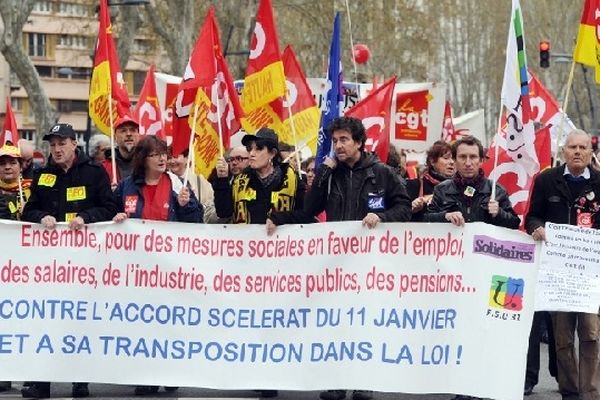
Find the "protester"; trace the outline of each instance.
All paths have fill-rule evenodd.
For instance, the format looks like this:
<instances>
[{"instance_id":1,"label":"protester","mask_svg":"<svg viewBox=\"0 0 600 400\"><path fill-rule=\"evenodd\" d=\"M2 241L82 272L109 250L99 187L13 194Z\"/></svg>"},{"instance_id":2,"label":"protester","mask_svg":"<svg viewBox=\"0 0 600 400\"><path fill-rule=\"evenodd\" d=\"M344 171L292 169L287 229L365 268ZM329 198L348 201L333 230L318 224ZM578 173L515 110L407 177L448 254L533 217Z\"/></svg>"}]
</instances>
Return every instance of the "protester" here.
<instances>
[{"instance_id":1,"label":"protester","mask_svg":"<svg viewBox=\"0 0 600 400\"><path fill-rule=\"evenodd\" d=\"M526 231L537 241L546 240L544 224L548 222L600 229L600 173L589 167L592 155L591 136L582 130L573 130L568 136L562 151L564 164L545 171L535 179L528 212L525 221ZM591 313L571 312L552 312L558 371L558 386L563 399L575 399L596 400L600 399L599 389L600 383L600 315ZM575 347L575 331L577 331L579 350L577 358Z\"/></svg>"},{"instance_id":2,"label":"protester","mask_svg":"<svg viewBox=\"0 0 600 400\"><path fill-rule=\"evenodd\" d=\"M307 191L309 190L312 185L314 181L315 175L315 163L316 157L312 156L308 158L302 163L302 170L305 172L306 176L306 185Z\"/></svg>"},{"instance_id":3,"label":"protester","mask_svg":"<svg viewBox=\"0 0 600 400\"><path fill-rule=\"evenodd\" d=\"M171 151L169 151L168 168L174 174L185 181L187 179L192 190L202 206L204 211L203 218L204 223L215 223L219 222L214 205L214 192L211 184L204 176L196 174L192 167L187 168L189 160L189 150L186 149L176 157L172 156Z\"/></svg>"},{"instance_id":4,"label":"protester","mask_svg":"<svg viewBox=\"0 0 600 400\"><path fill-rule=\"evenodd\" d=\"M485 177L483 171L480 167L484 157L484 151L481 142L472 135L458 140L452 145L452 155L456 169L455 176L435 186L433 193L433 197L423 218L424 222L450 222L455 225L461 226L469 222L484 222L494 225L517 230L520 224L520 219L514 211L504 188L497 184L495 198L491 198L493 182Z\"/></svg>"},{"instance_id":5,"label":"protester","mask_svg":"<svg viewBox=\"0 0 600 400\"><path fill-rule=\"evenodd\" d=\"M58 222L67 222L70 229L81 229L85 224L111 220L116 213L116 209L107 175L101 166L94 163L82 152L77 149L77 142L75 132L70 124L62 123L53 126L43 139L49 142L51 157L47 165L35 175L31 189L31 195L23 210L22 220L31 222L40 223L47 229L54 229ZM22 389L22 397L35 398L46 398L50 396L50 382L32 382L31 386ZM72 392L73 397L89 397L88 383L73 383Z\"/></svg>"},{"instance_id":6,"label":"protester","mask_svg":"<svg viewBox=\"0 0 600 400\"><path fill-rule=\"evenodd\" d=\"M0 219L20 220L23 208L30 194L31 179L25 179L21 176L23 160L19 149L9 144L5 144L0 150Z\"/></svg>"},{"instance_id":7,"label":"protester","mask_svg":"<svg viewBox=\"0 0 600 400\"><path fill-rule=\"evenodd\" d=\"M184 186L182 180L171 172L167 171L167 146L165 142L155 136L145 136L133 150L132 161L132 174L121 182L115 192L115 197L119 213L112 219L118 223L128 218L138 218L150 220L167 221L192 222L201 223L203 210L190 187Z\"/></svg>"},{"instance_id":8,"label":"protester","mask_svg":"<svg viewBox=\"0 0 600 400\"><path fill-rule=\"evenodd\" d=\"M238 146L231 149L226 159L229 167L229 171L232 179L239 174L249 166L249 153L246 146Z\"/></svg>"},{"instance_id":9,"label":"protester","mask_svg":"<svg viewBox=\"0 0 600 400\"><path fill-rule=\"evenodd\" d=\"M34 164L34 146L32 142L26 139L20 139L17 146L20 152L21 156L21 174L23 178L28 179L32 179L35 171L39 168Z\"/></svg>"},{"instance_id":10,"label":"protester","mask_svg":"<svg viewBox=\"0 0 600 400\"><path fill-rule=\"evenodd\" d=\"M89 155L92 160L99 164L103 163L106 158L106 153L110 148L110 138L103 134L94 134L89 140L88 147L89 145Z\"/></svg>"},{"instance_id":11,"label":"protester","mask_svg":"<svg viewBox=\"0 0 600 400\"><path fill-rule=\"evenodd\" d=\"M524 396L532 395L534 387L538 384L539 379L540 361L540 344L543 342L544 330L546 330L546 343L548 343L548 369L551 377L557 378L557 366L555 342L550 313L546 311L536 311L533 316L532 325L529 338L524 390Z\"/></svg>"},{"instance_id":12,"label":"protester","mask_svg":"<svg viewBox=\"0 0 600 400\"><path fill-rule=\"evenodd\" d=\"M282 163L278 148L279 143L277 134L269 128L262 128L254 135L245 135L242 140L250 156L249 167L235 177L230 185L228 165L223 158L219 160L216 167L217 177L213 184L217 214L221 219L231 217L233 223L241 223L264 224L269 215L274 211L289 211L302 208L305 188L295 171L286 163Z\"/></svg>"},{"instance_id":13,"label":"protester","mask_svg":"<svg viewBox=\"0 0 600 400\"><path fill-rule=\"evenodd\" d=\"M295 146L285 143L280 143L279 148L282 160L289 163L292 168L297 171L301 171L297 164L296 150Z\"/></svg>"},{"instance_id":14,"label":"protester","mask_svg":"<svg viewBox=\"0 0 600 400\"><path fill-rule=\"evenodd\" d=\"M514 211L506 192L501 186L497 184L495 198L491 198L493 182L485 177L483 171L480 167L484 157L484 150L480 141L472 136L458 139L453 145L451 151L456 169L456 173L452 179L448 179L436 185L433 190L433 196L423 217L424 222L450 222L457 226L462 226L466 223L473 222L485 222L493 225L516 229L520 226L520 219ZM456 395L452 400L480 399L476 397L463 395Z\"/></svg>"},{"instance_id":15,"label":"protester","mask_svg":"<svg viewBox=\"0 0 600 400\"><path fill-rule=\"evenodd\" d=\"M427 207L432 200L434 187L442 182L452 178L455 172L454 161L452 157L452 150L450 144L444 141L437 141L428 149L426 157L426 168L419 178L407 180L407 192L412 202L412 221L417 222L422 221Z\"/></svg>"},{"instance_id":16,"label":"protester","mask_svg":"<svg viewBox=\"0 0 600 400\"><path fill-rule=\"evenodd\" d=\"M112 153L114 153L116 164L116 180L117 184L130 175L132 171L132 162L133 150L139 141L140 137L139 130L139 123L132 117L128 115L124 115L117 119L114 125L114 139L116 143L116 148L112 151L106 151L106 158L102 164L108 174L113 190L117 187L114 183L112 165Z\"/></svg>"},{"instance_id":17,"label":"protester","mask_svg":"<svg viewBox=\"0 0 600 400\"><path fill-rule=\"evenodd\" d=\"M380 162L374 154L365 152L366 133L362 122L355 118L341 117L334 120L328 128L332 140L335 159L327 158L320 166L307 197L304 209L296 212L273 213L267 221L267 231L270 235L274 233L277 225L288 223L306 223L315 222L315 217L325 209L327 221L340 221L361 220L364 225L372 229L380 222L404 222L410 219L410 204L404 184L398 174L389 167ZM320 393L320 398L324 400L340 400L346 397L346 390L330 390ZM367 400L372 398L372 391L355 390L352 395L353 400Z\"/></svg>"}]
</instances>

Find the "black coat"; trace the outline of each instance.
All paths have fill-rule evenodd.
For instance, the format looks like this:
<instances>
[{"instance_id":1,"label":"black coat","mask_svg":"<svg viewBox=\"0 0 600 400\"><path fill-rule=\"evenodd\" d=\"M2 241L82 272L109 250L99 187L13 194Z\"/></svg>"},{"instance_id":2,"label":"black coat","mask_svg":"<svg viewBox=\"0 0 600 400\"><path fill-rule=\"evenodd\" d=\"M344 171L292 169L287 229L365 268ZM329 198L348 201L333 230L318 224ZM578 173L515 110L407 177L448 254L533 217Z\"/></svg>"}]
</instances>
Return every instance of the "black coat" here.
<instances>
[{"instance_id":1,"label":"black coat","mask_svg":"<svg viewBox=\"0 0 600 400\"><path fill-rule=\"evenodd\" d=\"M470 205L467 205L463 191L460 191L454 180L450 179L439 184L435 187L432 200L424 216L424 222L448 222L445 217L446 213L460 211L462 214L465 222L484 222L492 225L515 229L519 227L520 223L520 219L514 211L504 187L496 184L496 200L498 201L500 209L496 217L492 217L488 211L487 205L490 200L492 189L492 181L486 178L485 179L481 189L475 191Z\"/></svg>"},{"instance_id":2,"label":"black coat","mask_svg":"<svg viewBox=\"0 0 600 400\"><path fill-rule=\"evenodd\" d=\"M375 155L370 153L363 153L360 160L351 168L344 163L339 163L334 170L323 164L320 165L312 185L306 196L304 209L300 212L284 213L275 213L272 217L273 222L278 225L289 223L308 223L315 222L315 216L326 210L327 221L343 221L362 220L368 213L372 212L378 215L382 222L402 222L409 221L411 216L411 208L404 181L394 170L379 161Z\"/></svg>"},{"instance_id":3,"label":"black coat","mask_svg":"<svg viewBox=\"0 0 600 400\"><path fill-rule=\"evenodd\" d=\"M31 222L40 223L41 219L48 215L54 216L57 222L67 221L70 217L79 216L83 219L85 223L90 223L111 220L116 213L117 207L114 200L107 174L101 166L94 163L84 154L77 151L75 162L67 172L50 161L47 166L37 171L34 176L31 191L31 195L23 211L22 220Z\"/></svg>"},{"instance_id":4,"label":"black coat","mask_svg":"<svg viewBox=\"0 0 600 400\"><path fill-rule=\"evenodd\" d=\"M581 193L571 193L564 175L565 166L563 165L545 171L536 178L532 192L528 212L525 219L525 226L528 233L532 233L537 228L548 222L563 224L577 225L577 218L578 212L590 213L592 220L592 227L600 230L600 173L590 168L590 179L586 181Z\"/></svg>"},{"instance_id":5,"label":"black coat","mask_svg":"<svg viewBox=\"0 0 600 400\"><path fill-rule=\"evenodd\" d=\"M305 185L289 164L283 162L275 167L281 169L282 179L278 185L266 189L261 182L255 170L248 167L232 180L228 177L222 178L217 177L212 182L215 198L215 207L218 218L231 218L232 223L264 224L273 211L278 211L282 207L288 206L292 209L302 209L304 202ZM275 202L279 205L273 205L273 193L281 191L291 185L296 187L295 193L289 198L289 202ZM247 182L247 186L252 195L244 199L235 200L236 196L235 189L243 181Z\"/></svg>"}]
</instances>

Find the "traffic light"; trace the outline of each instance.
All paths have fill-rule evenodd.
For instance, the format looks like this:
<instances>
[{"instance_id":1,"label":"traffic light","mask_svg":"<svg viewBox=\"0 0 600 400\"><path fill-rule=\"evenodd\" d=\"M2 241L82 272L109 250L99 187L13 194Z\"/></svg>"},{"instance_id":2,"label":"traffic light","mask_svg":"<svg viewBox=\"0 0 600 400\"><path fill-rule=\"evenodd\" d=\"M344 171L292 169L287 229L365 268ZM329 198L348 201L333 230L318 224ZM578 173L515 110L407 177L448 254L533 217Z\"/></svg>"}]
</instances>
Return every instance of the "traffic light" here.
<instances>
[{"instance_id":1,"label":"traffic light","mask_svg":"<svg viewBox=\"0 0 600 400\"><path fill-rule=\"evenodd\" d=\"M539 45L540 59L540 67L543 68L549 68L550 66L550 42L548 41L541 41Z\"/></svg>"}]
</instances>

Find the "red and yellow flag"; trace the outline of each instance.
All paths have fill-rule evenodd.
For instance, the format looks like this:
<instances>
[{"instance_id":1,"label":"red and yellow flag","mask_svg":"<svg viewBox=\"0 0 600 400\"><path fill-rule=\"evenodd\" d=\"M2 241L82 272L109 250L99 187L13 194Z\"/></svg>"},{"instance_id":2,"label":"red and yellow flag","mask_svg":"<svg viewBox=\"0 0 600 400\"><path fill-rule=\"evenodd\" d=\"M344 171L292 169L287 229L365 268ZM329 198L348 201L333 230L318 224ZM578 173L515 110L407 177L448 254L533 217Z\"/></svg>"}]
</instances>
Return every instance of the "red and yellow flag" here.
<instances>
[{"instance_id":1,"label":"red and yellow flag","mask_svg":"<svg viewBox=\"0 0 600 400\"><path fill-rule=\"evenodd\" d=\"M248 132L254 132L263 127L273 128L277 133L281 142L300 147L308 146L314 154L316 150L316 142L320 119L320 110L317 105L312 92L294 52L291 46L287 46L282 53L282 60L284 67L287 91L286 99L278 98L272 102L256 109L245 116L242 121L243 129ZM289 106L292 112L296 134L295 141L292 129L287 100L290 104Z\"/></svg>"},{"instance_id":2,"label":"red and yellow flag","mask_svg":"<svg viewBox=\"0 0 600 400\"><path fill-rule=\"evenodd\" d=\"M214 168L217 160L220 155L221 139L223 149L229 148L230 142L230 136L239 130L240 126L239 122L242 112L232 78L222 53L218 27L214 13L214 7L210 7L209 11L189 61L180 90L182 100L195 90L195 96L187 111L188 128L193 128L195 135L193 142L193 151L195 155L195 172L208 177ZM173 148L174 154L178 154L182 148L188 148L191 130L186 134L185 130L180 129L175 133ZM183 139L188 139L185 145Z\"/></svg>"},{"instance_id":3,"label":"red and yellow flag","mask_svg":"<svg viewBox=\"0 0 600 400\"><path fill-rule=\"evenodd\" d=\"M573 57L575 61L595 68L595 76L596 82L600 84L600 16L600 0L586 0L584 6L579 28L578 35Z\"/></svg>"},{"instance_id":4,"label":"red and yellow flag","mask_svg":"<svg viewBox=\"0 0 600 400\"><path fill-rule=\"evenodd\" d=\"M284 96L286 88L283 63L281 59L272 8L270 0L261 0L258 8L254 32L251 40L250 53L248 61L241 101L244 112L248 113L277 99Z\"/></svg>"},{"instance_id":5,"label":"red and yellow flag","mask_svg":"<svg viewBox=\"0 0 600 400\"><path fill-rule=\"evenodd\" d=\"M2 131L0 134L0 148L7 144L11 144L16 147L20 138L17 126L16 119L11 106L11 102L10 97L7 97L6 104L6 111Z\"/></svg>"},{"instance_id":6,"label":"red and yellow flag","mask_svg":"<svg viewBox=\"0 0 600 400\"><path fill-rule=\"evenodd\" d=\"M99 13L99 25L98 38L94 58L94 65L90 84L89 111L90 116L99 130L107 135L111 135L110 118L110 111L113 115L113 124L119 117L129 113L130 104L127 90L119 64L112 33L112 27L108 10L107 0L100 0Z\"/></svg>"}]
</instances>

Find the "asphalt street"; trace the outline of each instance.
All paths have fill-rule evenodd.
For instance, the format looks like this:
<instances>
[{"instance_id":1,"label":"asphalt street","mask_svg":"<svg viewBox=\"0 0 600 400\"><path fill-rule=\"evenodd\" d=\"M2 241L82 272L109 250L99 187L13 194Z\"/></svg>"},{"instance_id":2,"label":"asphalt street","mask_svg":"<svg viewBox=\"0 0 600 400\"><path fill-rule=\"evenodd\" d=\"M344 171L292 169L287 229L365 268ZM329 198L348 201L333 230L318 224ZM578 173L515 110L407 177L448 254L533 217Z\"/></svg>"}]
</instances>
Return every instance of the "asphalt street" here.
<instances>
[{"instance_id":1,"label":"asphalt street","mask_svg":"<svg viewBox=\"0 0 600 400\"><path fill-rule=\"evenodd\" d=\"M258 394L252 391L229 391L211 390L199 388L180 388L177 392L168 393L161 390L157 394L150 396L133 396L133 386L128 386L90 383L90 398L99 399L179 399L208 399L231 400L259 399ZM529 400L560 400L561 396L557 391L556 381L549 374L547 368L547 345L543 344L541 350L541 361L540 382L534 389L534 393L525 399ZM419 394L383 393L375 392L373 400L450 400L454 396L449 394ZM319 392L280 391L277 400L319 400ZM71 399L71 383L54 383L52 387L52 399ZM19 391L22 382L15 382L11 391L0 393L0 400L22 398ZM441 375L439 379L445 379Z\"/></svg>"}]
</instances>

